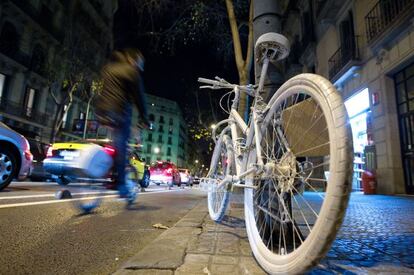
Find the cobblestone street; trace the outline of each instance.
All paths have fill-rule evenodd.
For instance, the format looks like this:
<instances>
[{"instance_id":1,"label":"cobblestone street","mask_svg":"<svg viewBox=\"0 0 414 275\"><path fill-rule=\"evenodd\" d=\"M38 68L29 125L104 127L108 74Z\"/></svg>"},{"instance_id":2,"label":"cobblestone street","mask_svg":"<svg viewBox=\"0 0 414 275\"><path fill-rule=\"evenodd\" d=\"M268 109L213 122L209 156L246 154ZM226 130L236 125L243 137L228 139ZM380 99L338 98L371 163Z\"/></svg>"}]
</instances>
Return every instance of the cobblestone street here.
<instances>
[{"instance_id":1,"label":"cobblestone street","mask_svg":"<svg viewBox=\"0 0 414 275\"><path fill-rule=\"evenodd\" d=\"M127 263L123 267L117 274L178 274L182 275L195 274L265 274L253 258L245 230L242 196L233 194L228 214L221 224L216 224L209 218L206 205L200 204L195 208L175 226L167 231ZM337 238L328 254L320 264L307 273L311 274L414 274L414 210L414 196L400 196L364 195L360 193L352 193L349 205L344 223ZM161 259L155 252L167 249L174 250L173 257L165 257ZM175 232L188 232L187 235L179 235Z\"/></svg>"},{"instance_id":2,"label":"cobblestone street","mask_svg":"<svg viewBox=\"0 0 414 275\"><path fill-rule=\"evenodd\" d=\"M393 273L414 273L414 211L412 210L414 206L414 196L383 196L379 195L369 196L353 192L348 208L344 223L337 238L327 256L318 267L312 270L311 274L318 274L322 272L332 273L337 272L342 273L346 271L350 271L356 273L378 273L382 272Z\"/></svg>"}]
</instances>

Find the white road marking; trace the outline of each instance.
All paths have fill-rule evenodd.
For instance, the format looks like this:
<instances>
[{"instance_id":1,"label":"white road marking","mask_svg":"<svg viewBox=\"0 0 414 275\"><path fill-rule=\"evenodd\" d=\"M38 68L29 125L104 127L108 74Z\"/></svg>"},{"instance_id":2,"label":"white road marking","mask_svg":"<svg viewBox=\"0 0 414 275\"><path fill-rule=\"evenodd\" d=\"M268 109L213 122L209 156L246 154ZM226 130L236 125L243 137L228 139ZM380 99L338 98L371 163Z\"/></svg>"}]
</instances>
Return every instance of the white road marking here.
<instances>
[{"instance_id":1,"label":"white road marking","mask_svg":"<svg viewBox=\"0 0 414 275\"><path fill-rule=\"evenodd\" d=\"M58 200L44 201L30 202L18 203L10 204L0 205L0 209L3 208L7 208L18 207L36 205L50 204L57 203L63 203L75 201L88 200L95 199L99 197L105 199L110 198L114 198L118 197L118 194L115 194L111 195L100 196L90 197L77 198L67 199ZM139 196L152 194L170 192L174 192L179 191L182 189L179 189L175 190L167 190L147 192L139 192Z\"/></svg>"}]
</instances>

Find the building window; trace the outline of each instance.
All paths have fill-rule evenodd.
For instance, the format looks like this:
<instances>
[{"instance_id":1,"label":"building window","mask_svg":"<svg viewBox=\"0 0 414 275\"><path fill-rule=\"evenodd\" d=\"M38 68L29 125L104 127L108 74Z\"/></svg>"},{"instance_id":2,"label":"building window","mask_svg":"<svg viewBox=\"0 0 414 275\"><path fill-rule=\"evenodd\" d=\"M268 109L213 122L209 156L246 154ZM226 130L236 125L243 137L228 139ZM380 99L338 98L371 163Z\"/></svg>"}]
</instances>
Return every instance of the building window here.
<instances>
[{"instance_id":1,"label":"building window","mask_svg":"<svg viewBox=\"0 0 414 275\"><path fill-rule=\"evenodd\" d=\"M163 126L161 125L160 124L158 132L159 131L161 133L163 133Z\"/></svg>"},{"instance_id":2,"label":"building window","mask_svg":"<svg viewBox=\"0 0 414 275\"><path fill-rule=\"evenodd\" d=\"M152 122L156 121L155 120L154 114L149 114L149 120Z\"/></svg>"},{"instance_id":3,"label":"building window","mask_svg":"<svg viewBox=\"0 0 414 275\"><path fill-rule=\"evenodd\" d=\"M35 72L41 74L43 74L45 70L44 71L45 65L45 52L42 46L38 45L36 45L33 50L33 51L30 63L30 69Z\"/></svg>"},{"instance_id":4,"label":"building window","mask_svg":"<svg viewBox=\"0 0 414 275\"><path fill-rule=\"evenodd\" d=\"M68 116L67 107L69 106L65 105L64 108L64 116L63 116L61 128L65 129L64 128L66 127L67 117Z\"/></svg>"},{"instance_id":5,"label":"building window","mask_svg":"<svg viewBox=\"0 0 414 275\"><path fill-rule=\"evenodd\" d=\"M19 48L20 38L14 25L9 22L4 23L4 24L0 34L0 52L1 52L13 58L16 57Z\"/></svg>"},{"instance_id":6,"label":"building window","mask_svg":"<svg viewBox=\"0 0 414 275\"><path fill-rule=\"evenodd\" d=\"M169 146L167 149L167 156L171 156L171 149Z\"/></svg>"},{"instance_id":7,"label":"building window","mask_svg":"<svg viewBox=\"0 0 414 275\"><path fill-rule=\"evenodd\" d=\"M151 148L152 150L151 145L152 144L148 144L147 147L147 153L150 154L151 154Z\"/></svg>"},{"instance_id":8,"label":"building window","mask_svg":"<svg viewBox=\"0 0 414 275\"><path fill-rule=\"evenodd\" d=\"M160 116L160 120L159 121L160 123L164 123L164 117L162 116Z\"/></svg>"},{"instance_id":9,"label":"building window","mask_svg":"<svg viewBox=\"0 0 414 275\"><path fill-rule=\"evenodd\" d=\"M170 126L168 132L168 134L172 134L173 132L173 127Z\"/></svg>"},{"instance_id":10,"label":"building window","mask_svg":"<svg viewBox=\"0 0 414 275\"><path fill-rule=\"evenodd\" d=\"M168 145L172 145L172 138L170 137L168 137Z\"/></svg>"},{"instance_id":11,"label":"building window","mask_svg":"<svg viewBox=\"0 0 414 275\"><path fill-rule=\"evenodd\" d=\"M171 162L171 161L168 157L167 162Z\"/></svg>"},{"instance_id":12,"label":"building window","mask_svg":"<svg viewBox=\"0 0 414 275\"><path fill-rule=\"evenodd\" d=\"M162 140L162 135L159 135L158 138L158 142L160 143L164 142Z\"/></svg>"},{"instance_id":13,"label":"building window","mask_svg":"<svg viewBox=\"0 0 414 275\"><path fill-rule=\"evenodd\" d=\"M26 92L25 105L25 112L26 116L31 117L33 112L33 108L35 99L36 90L32 88L28 87Z\"/></svg>"},{"instance_id":14,"label":"building window","mask_svg":"<svg viewBox=\"0 0 414 275\"><path fill-rule=\"evenodd\" d=\"M2 98L3 98L6 84L6 75L0 73L0 103Z\"/></svg>"},{"instance_id":15,"label":"building window","mask_svg":"<svg viewBox=\"0 0 414 275\"><path fill-rule=\"evenodd\" d=\"M171 125L172 127L173 123L173 118L170 118L169 121L169 125Z\"/></svg>"},{"instance_id":16,"label":"building window","mask_svg":"<svg viewBox=\"0 0 414 275\"><path fill-rule=\"evenodd\" d=\"M149 133L148 136L147 141L152 141L152 133Z\"/></svg>"}]
</instances>

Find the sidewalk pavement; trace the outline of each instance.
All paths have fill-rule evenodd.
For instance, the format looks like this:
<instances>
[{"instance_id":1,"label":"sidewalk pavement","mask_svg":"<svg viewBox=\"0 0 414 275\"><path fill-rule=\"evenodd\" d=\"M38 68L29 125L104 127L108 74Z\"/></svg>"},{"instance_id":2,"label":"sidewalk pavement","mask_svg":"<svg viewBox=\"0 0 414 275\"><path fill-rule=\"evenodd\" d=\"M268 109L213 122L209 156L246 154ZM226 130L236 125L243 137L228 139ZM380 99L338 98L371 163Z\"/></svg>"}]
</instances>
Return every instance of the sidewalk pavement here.
<instances>
[{"instance_id":1,"label":"sidewalk pavement","mask_svg":"<svg viewBox=\"0 0 414 275\"><path fill-rule=\"evenodd\" d=\"M184 217L171 228L167 230L146 247L125 263L121 267L115 274L183 275L194 274L265 274L253 258L246 234L244 219L243 199L241 195L232 195L229 210L221 224L215 224L208 216L207 204L204 199ZM353 192L344 223L336 240L324 260L308 273L312 274L414 274L414 197L372 195L368 196Z\"/></svg>"}]
</instances>

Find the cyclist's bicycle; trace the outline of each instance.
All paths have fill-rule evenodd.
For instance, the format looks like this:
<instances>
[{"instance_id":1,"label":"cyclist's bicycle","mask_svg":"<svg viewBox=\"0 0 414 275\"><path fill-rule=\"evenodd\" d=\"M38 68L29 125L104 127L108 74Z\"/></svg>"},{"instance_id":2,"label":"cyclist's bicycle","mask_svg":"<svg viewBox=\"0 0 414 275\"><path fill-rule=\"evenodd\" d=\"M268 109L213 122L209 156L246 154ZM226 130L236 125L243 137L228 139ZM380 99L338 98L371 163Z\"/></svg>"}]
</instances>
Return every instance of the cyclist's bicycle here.
<instances>
[{"instance_id":1,"label":"cyclist's bicycle","mask_svg":"<svg viewBox=\"0 0 414 275\"><path fill-rule=\"evenodd\" d=\"M258 85L235 85L217 77L213 80L201 78L197 81L208 85L199 88L222 89L232 90L221 98L221 107L224 97L228 96L228 118L216 124L212 134L215 144L209 172L206 178L201 179L201 187L208 191L208 208L210 217L218 223L223 217L229 202L229 193L236 187L244 188L244 204L246 228L250 245L254 255L260 265L269 273L301 273L313 266L325 255L332 243L342 222L348 202L352 176L352 137L349 126L347 114L341 96L330 82L321 76L313 74L300 74L288 80L276 91L268 103L264 102L263 95L265 79L269 63L284 59L289 54L289 43L284 36L274 33L266 33L259 38L255 46L255 53L262 68ZM237 111L240 93L246 93L254 98L248 124L244 121Z\"/></svg>"}]
</instances>

